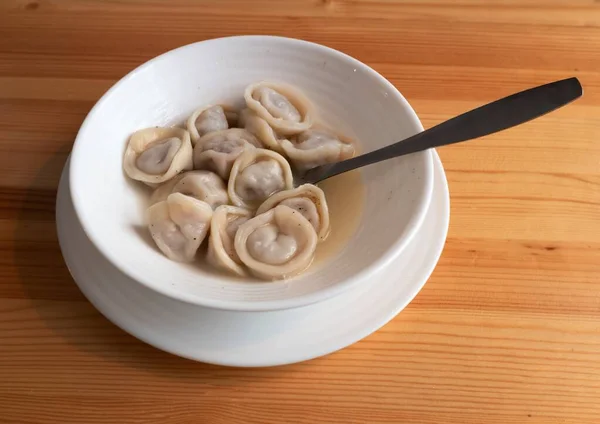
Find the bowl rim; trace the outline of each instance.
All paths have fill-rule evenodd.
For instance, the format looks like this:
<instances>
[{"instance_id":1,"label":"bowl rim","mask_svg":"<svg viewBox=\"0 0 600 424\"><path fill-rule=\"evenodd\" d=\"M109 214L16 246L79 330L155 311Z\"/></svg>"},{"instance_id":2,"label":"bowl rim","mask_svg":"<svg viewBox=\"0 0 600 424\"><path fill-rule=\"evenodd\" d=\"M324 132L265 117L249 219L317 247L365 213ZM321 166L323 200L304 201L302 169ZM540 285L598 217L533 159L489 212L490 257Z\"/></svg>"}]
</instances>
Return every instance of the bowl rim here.
<instances>
[{"instance_id":1,"label":"bowl rim","mask_svg":"<svg viewBox=\"0 0 600 424\"><path fill-rule=\"evenodd\" d=\"M78 160L84 155L81 138L99 108L108 101L117 88L153 63L200 44L217 43L236 40L265 41L269 42L273 40L311 48L340 58L378 79L405 109L409 119L418 131L423 131L423 127L416 113L409 103L395 86L371 67L347 54L321 44L294 38L265 35L243 35L209 39L181 46L161 54L141 64L116 82L104 93L87 114L76 136L70 157L70 170L69 185L76 215L86 235L102 255L121 272L137 282L162 295L191 304L216 309L236 311L269 311L289 309L305 306L331 298L356 286L387 266L399 256L408 244L412 241L423 222L430 203L433 189L433 157L430 150L416 153L425 155L425 193L417 200L416 211L408 222L408 228L404 236L395 241L379 258L349 278L339 283L314 292L286 299L262 301L250 300L220 300L182 292L169 286L161 286L121 262L103 242L98 235L99 231L85 219L85 209L77 190Z\"/></svg>"}]
</instances>

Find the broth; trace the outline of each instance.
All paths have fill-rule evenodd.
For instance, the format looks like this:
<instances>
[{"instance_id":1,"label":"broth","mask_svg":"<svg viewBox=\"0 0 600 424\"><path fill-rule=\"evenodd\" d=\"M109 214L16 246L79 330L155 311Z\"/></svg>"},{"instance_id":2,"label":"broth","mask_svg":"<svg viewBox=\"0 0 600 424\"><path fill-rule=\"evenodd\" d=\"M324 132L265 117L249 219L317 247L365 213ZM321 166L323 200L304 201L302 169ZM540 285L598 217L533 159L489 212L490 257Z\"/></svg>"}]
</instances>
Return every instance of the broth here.
<instances>
[{"instance_id":1,"label":"broth","mask_svg":"<svg viewBox=\"0 0 600 424\"><path fill-rule=\"evenodd\" d=\"M327 179L317 185L324 191L329 209L330 228L330 235L324 241L317 245L315 259L311 267L320 265L340 253L356 231L361 221L365 198L365 187L358 169Z\"/></svg>"}]
</instances>

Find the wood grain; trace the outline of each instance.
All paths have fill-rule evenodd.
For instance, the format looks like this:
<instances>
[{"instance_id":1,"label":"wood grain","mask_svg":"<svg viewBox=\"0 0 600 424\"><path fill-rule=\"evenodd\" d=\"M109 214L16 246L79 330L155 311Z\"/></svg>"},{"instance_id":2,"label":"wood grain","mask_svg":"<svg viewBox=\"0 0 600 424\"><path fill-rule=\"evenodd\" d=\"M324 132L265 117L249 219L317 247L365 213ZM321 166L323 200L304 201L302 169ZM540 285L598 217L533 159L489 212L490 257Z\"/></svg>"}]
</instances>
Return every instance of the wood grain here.
<instances>
[{"instance_id":1,"label":"wood grain","mask_svg":"<svg viewBox=\"0 0 600 424\"><path fill-rule=\"evenodd\" d=\"M600 2L591 0L292 0L288 1L96 0L4 0L0 10L0 423L417 423L421 424L564 423L590 424L600 422L600 8ZM335 354L305 363L272 369L231 369L190 362L153 349L113 326L90 305L76 287L62 261L54 227L54 199L59 176L82 119L102 93L121 76L149 58L180 45L212 37L247 33L285 35L315 41L345 51L377 69L403 92L428 127L475 106L529 86L569 76L578 76L584 85L585 97L571 106L523 126L482 140L441 149L452 196L451 228L443 257L426 287L398 317L372 336Z\"/></svg>"}]
</instances>

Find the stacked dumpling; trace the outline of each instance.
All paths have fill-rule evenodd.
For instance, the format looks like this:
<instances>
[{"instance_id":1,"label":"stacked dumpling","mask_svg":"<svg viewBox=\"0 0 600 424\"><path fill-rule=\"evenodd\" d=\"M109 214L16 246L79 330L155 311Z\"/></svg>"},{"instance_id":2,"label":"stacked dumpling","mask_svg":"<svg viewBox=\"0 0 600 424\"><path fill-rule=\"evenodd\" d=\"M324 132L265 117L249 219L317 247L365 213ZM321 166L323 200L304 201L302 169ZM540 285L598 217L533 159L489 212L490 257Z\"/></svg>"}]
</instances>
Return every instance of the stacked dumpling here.
<instances>
[{"instance_id":1,"label":"stacked dumpling","mask_svg":"<svg viewBox=\"0 0 600 424\"><path fill-rule=\"evenodd\" d=\"M243 276L250 274L269 280L292 277L306 270L313 260L318 243L328 236L330 229L328 208L324 192L316 186L307 184L294 188L292 169L303 171L319 165L347 159L354 155L354 146L350 140L315 122L315 110L310 101L296 88L280 83L261 82L248 86L244 92L245 108L237 111L224 105L208 105L195 110L186 122L186 128L151 128L138 131L131 136L124 157L124 170L130 178L143 182L154 189L146 217L151 236L161 251L173 261L187 262L195 260L204 241L208 239L207 264L234 275Z\"/></svg>"}]
</instances>

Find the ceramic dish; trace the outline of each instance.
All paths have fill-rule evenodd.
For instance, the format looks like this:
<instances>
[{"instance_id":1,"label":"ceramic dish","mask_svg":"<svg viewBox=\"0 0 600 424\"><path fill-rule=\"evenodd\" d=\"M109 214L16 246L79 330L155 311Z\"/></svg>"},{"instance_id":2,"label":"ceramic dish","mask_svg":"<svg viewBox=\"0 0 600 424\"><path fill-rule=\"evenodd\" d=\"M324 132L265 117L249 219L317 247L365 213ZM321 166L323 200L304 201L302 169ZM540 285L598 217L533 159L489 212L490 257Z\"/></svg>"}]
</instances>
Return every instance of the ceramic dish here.
<instances>
[{"instance_id":1,"label":"ceramic dish","mask_svg":"<svg viewBox=\"0 0 600 424\"><path fill-rule=\"evenodd\" d=\"M128 135L139 129L152 126L181 125L192 111L204 104L226 103L235 108L242 107L244 87L258 80L278 80L294 85L305 93L315 104L320 118L359 141L359 150L369 151L392 143L422 130L422 126L411 107L394 86L368 66L342 53L320 45L293 39L263 36L245 36L204 41L179 48L151 60L133 71L113 86L96 104L81 127L72 152L69 181L76 213L88 237L109 262L135 281L163 295L197 305L230 310L274 310L303 306L324 300L358 286L368 286L378 272L398 259L421 225L431 197L433 182L433 165L431 151L421 152L368 167L360 172L366 191L360 223L344 248L326 261L312 266L305 274L289 280L250 283L212 273L202 273L195 267L187 267L166 259L147 238L140 185L127 179L121 166ZM332 220L332 233L337 224Z\"/></svg>"}]
</instances>

